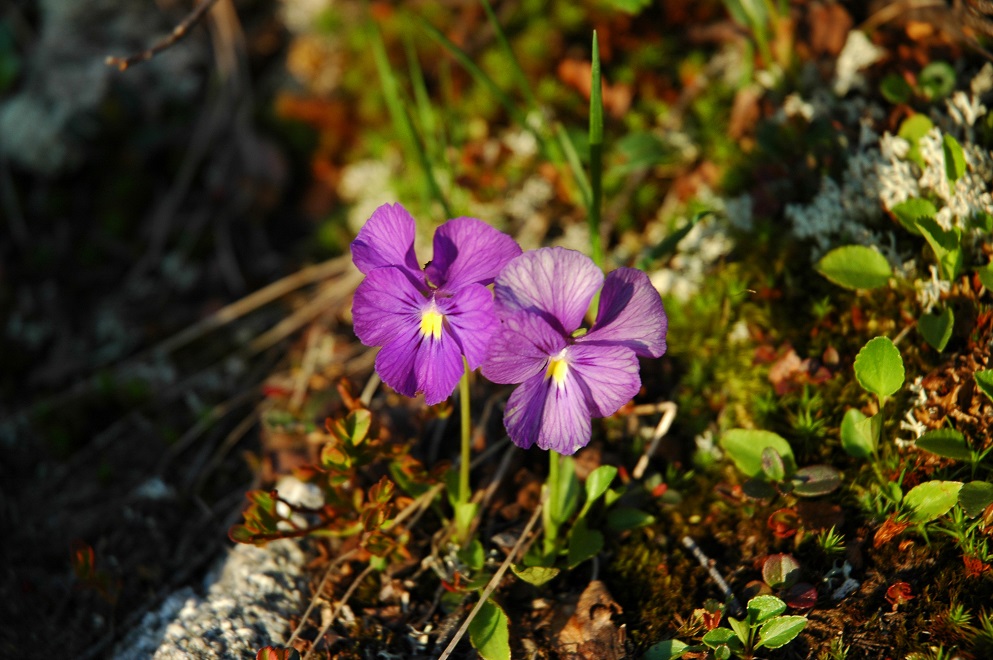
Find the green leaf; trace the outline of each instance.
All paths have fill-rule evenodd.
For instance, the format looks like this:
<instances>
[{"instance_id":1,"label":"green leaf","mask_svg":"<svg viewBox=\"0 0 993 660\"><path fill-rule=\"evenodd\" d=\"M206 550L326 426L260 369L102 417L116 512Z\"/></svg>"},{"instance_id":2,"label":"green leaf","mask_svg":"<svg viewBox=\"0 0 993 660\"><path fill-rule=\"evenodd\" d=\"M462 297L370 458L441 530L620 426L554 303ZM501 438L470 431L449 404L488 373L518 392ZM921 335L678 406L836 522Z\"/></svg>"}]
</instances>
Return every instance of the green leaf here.
<instances>
[{"instance_id":1,"label":"green leaf","mask_svg":"<svg viewBox=\"0 0 993 660\"><path fill-rule=\"evenodd\" d=\"M749 643L750 626L745 622L729 615L727 618L729 625L737 637L741 642L743 646Z\"/></svg>"},{"instance_id":2,"label":"green leaf","mask_svg":"<svg viewBox=\"0 0 993 660\"><path fill-rule=\"evenodd\" d=\"M909 491L904 497L904 503L908 505L911 511L910 520L917 523L929 522L947 513L955 504L958 500L959 492L963 485L960 481L941 481L935 480L920 484Z\"/></svg>"},{"instance_id":3,"label":"green leaf","mask_svg":"<svg viewBox=\"0 0 993 660\"><path fill-rule=\"evenodd\" d=\"M993 233L993 215L984 211L975 211L972 217L970 224L972 228L977 229L982 233Z\"/></svg>"},{"instance_id":4,"label":"green leaf","mask_svg":"<svg viewBox=\"0 0 993 660\"><path fill-rule=\"evenodd\" d=\"M467 502L455 505L455 521L457 530L469 530L478 512L479 506L479 502Z\"/></svg>"},{"instance_id":5,"label":"green leaf","mask_svg":"<svg viewBox=\"0 0 993 660\"><path fill-rule=\"evenodd\" d=\"M827 494L837 489L841 484L841 474L835 468L825 465L813 465L799 469L791 478L794 494L803 497L815 497Z\"/></svg>"},{"instance_id":6,"label":"green leaf","mask_svg":"<svg viewBox=\"0 0 993 660\"><path fill-rule=\"evenodd\" d=\"M725 644L717 646L714 650L714 660L730 660L732 653L730 646Z\"/></svg>"},{"instance_id":7,"label":"green leaf","mask_svg":"<svg viewBox=\"0 0 993 660\"><path fill-rule=\"evenodd\" d=\"M579 517L583 519L591 506L605 493L616 476L618 471L616 467L608 465L602 465L589 474L586 480L585 485L586 500L580 513Z\"/></svg>"},{"instance_id":8,"label":"green leaf","mask_svg":"<svg viewBox=\"0 0 993 660\"><path fill-rule=\"evenodd\" d=\"M481 607L469 625L469 637L472 645L484 660L510 660L509 629L507 616L502 609L491 600L487 600Z\"/></svg>"},{"instance_id":9,"label":"green leaf","mask_svg":"<svg viewBox=\"0 0 993 660\"><path fill-rule=\"evenodd\" d=\"M674 660L681 657L688 651L692 649L691 646L677 639L673 639L657 643L651 647L641 656L641 660Z\"/></svg>"},{"instance_id":10,"label":"green leaf","mask_svg":"<svg viewBox=\"0 0 993 660\"><path fill-rule=\"evenodd\" d=\"M565 523L577 509L579 500L580 484L576 475L574 459L570 456L563 456L558 460L561 460L558 483L548 483L549 487L556 489L556 501L558 505L558 511L549 511L552 520L559 526Z\"/></svg>"},{"instance_id":11,"label":"green leaf","mask_svg":"<svg viewBox=\"0 0 993 660\"><path fill-rule=\"evenodd\" d=\"M709 210L705 210L696 213L682 226L668 235L654 247L651 249L646 257L641 260L640 267L645 270L655 261L675 252L678 245L700 221L714 213Z\"/></svg>"},{"instance_id":12,"label":"green leaf","mask_svg":"<svg viewBox=\"0 0 993 660\"><path fill-rule=\"evenodd\" d=\"M937 259L942 278L951 281L955 280L963 268L963 259L961 245L961 230L954 228L947 230L942 229L934 219L924 217L917 220L918 228L931 247Z\"/></svg>"},{"instance_id":13,"label":"green leaf","mask_svg":"<svg viewBox=\"0 0 993 660\"><path fill-rule=\"evenodd\" d=\"M804 616L780 616L766 622L760 630L756 649L763 647L774 649L779 648L794 640L805 627L808 621Z\"/></svg>"},{"instance_id":14,"label":"green leaf","mask_svg":"<svg viewBox=\"0 0 993 660\"><path fill-rule=\"evenodd\" d=\"M624 531L640 527L649 525L655 522L654 516L640 509L632 507L617 507L609 510L607 514L607 523L609 528L615 531Z\"/></svg>"},{"instance_id":15,"label":"green leaf","mask_svg":"<svg viewBox=\"0 0 993 660\"><path fill-rule=\"evenodd\" d=\"M856 357L854 364L855 375L862 388L882 398L889 397L900 389L904 383L905 373L903 361L899 351L890 339L883 337L876 337L868 342L860 351Z\"/></svg>"},{"instance_id":16,"label":"green leaf","mask_svg":"<svg viewBox=\"0 0 993 660\"><path fill-rule=\"evenodd\" d=\"M762 473L762 453L768 446L777 451L783 461L786 473L791 475L797 468L792 450L787 441L777 434L769 431L744 429L731 429L724 434L721 439L721 446L742 473L749 477L759 477Z\"/></svg>"},{"instance_id":17,"label":"green leaf","mask_svg":"<svg viewBox=\"0 0 993 660\"><path fill-rule=\"evenodd\" d=\"M979 388L993 401L993 370L983 370L974 372L974 378Z\"/></svg>"},{"instance_id":18,"label":"green leaf","mask_svg":"<svg viewBox=\"0 0 993 660\"><path fill-rule=\"evenodd\" d=\"M602 549L604 545L604 536L599 530L589 529L585 518L579 518L572 527L568 536L568 566L570 570L587 560L596 556Z\"/></svg>"},{"instance_id":19,"label":"green leaf","mask_svg":"<svg viewBox=\"0 0 993 660\"><path fill-rule=\"evenodd\" d=\"M769 556L762 565L762 574L764 582L774 590L787 589L795 584L800 578L800 564L792 555L778 553Z\"/></svg>"},{"instance_id":20,"label":"green leaf","mask_svg":"<svg viewBox=\"0 0 993 660\"><path fill-rule=\"evenodd\" d=\"M511 564L511 569L518 578L535 586L541 586L553 579L560 573L560 569L554 567L534 566L525 567L519 564Z\"/></svg>"},{"instance_id":21,"label":"green leaf","mask_svg":"<svg viewBox=\"0 0 993 660\"><path fill-rule=\"evenodd\" d=\"M910 145L910 149L907 156L909 160L916 163L923 169L926 164L920 152L919 140L933 128L933 124L929 118L923 114L915 114L905 120L901 125L897 136L906 139Z\"/></svg>"},{"instance_id":22,"label":"green leaf","mask_svg":"<svg viewBox=\"0 0 993 660\"><path fill-rule=\"evenodd\" d=\"M783 460L777 451L771 447L765 447L762 452L761 458L762 462L762 473L769 481L776 482L782 482L785 478L785 469Z\"/></svg>"},{"instance_id":23,"label":"green leaf","mask_svg":"<svg viewBox=\"0 0 993 660\"><path fill-rule=\"evenodd\" d=\"M954 313L950 307L946 307L940 314L922 314L918 321L917 327L927 343L940 352L944 350L952 335L954 324Z\"/></svg>"},{"instance_id":24,"label":"green leaf","mask_svg":"<svg viewBox=\"0 0 993 660\"><path fill-rule=\"evenodd\" d=\"M474 571L480 571L484 567L485 561L485 552L482 543L477 539L473 539L466 547L459 550L457 554L458 559Z\"/></svg>"},{"instance_id":25,"label":"green leaf","mask_svg":"<svg viewBox=\"0 0 993 660\"><path fill-rule=\"evenodd\" d=\"M949 63L942 61L935 61L924 67L918 77L918 84L925 97L931 101L942 99L950 95L955 88L956 80L954 68Z\"/></svg>"},{"instance_id":26,"label":"green leaf","mask_svg":"<svg viewBox=\"0 0 993 660\"><path fill-rule=\"evenodd\" d=\"M881 417L878 413L869 419L857 409L852 408L846 412L841 423L840 432L842 446L845 452L856 458L870 458L876 450L881 428Z\"/></svg>"},{"instance_id":27,"label":"green leaf","mask_svg":"<svg viewBox=\"0 0 993 660\"><path fill-rule=\"evenodd\" d=\"M943 136L942 143L945 160L946 175L950 183L954 183L965 174L966 168L966 163L963 150L961 146L955 138L946 132Z\"/></svg>"},{"instance_id":28,"label":"green leaf","mask_svg":"<svg viewBox=\"0 0 993 660\"><path fill-rule=\"evenodd\" d=\"M647 7L651 4L651 0L606 0L606 4L607 4L617 10L631 14L637 14Z\"/></svg>"},{"instance_id":29,"label":"green leaf","mask_svg":"<svg viewBox=\"0 0 993 660\"><path fill-rule=\"evenodd\" d=\"M753 598L747 602L748 620L752 625L756 625L765 621L782 613L786 610L786 606L785 602L775 596L769 595L761 595Z\"/></svg>"},{"instance_id":30,"label":"green leaf","mask_svg":"<svg viewBox=\"0 0 993 660\"><path fill-rule=\"evenodd\" d=\"M967 461L971 459L972 453L962 433L953 429L938 429L928 431L916 440L916 447L940 456L957 460Z\"/></svg>"},{"instance_id":31,"label":"green leaf","mask_svg":"<svg viewBox=\"0 0 993 660\"><path fill-rule=\"evenodd\" d=\"M993 291L993 263L975 268L982 285L988 290Z\"/></svg>"},{"instance_id":32,"label":"green leaf","mask_svg":"<svg viewBox=\"0 0 993 660\"><path fill-rule=\"evenodd\" d=\"M880 91L884 98L891 103L896 104L906 103L910 98L913 92L913 89L903 76L896 73L890 73L884 77L880 85Z\"/></svg>"},{"instance_id":33,"label":"green leaf","mask_svg":"<svg viewBox=\"0 0 993 660\"><path fill-rule=\"evenodd\" d=\"M726 645L737 639L736 634L731 629L719 627L707 632L700 640L709 648L714 649L722 645Z\"/></svg>"},{"instance_id":34,"label":"green leaf","mask_svg":"<svg viewBox=\"0 0 993 660\"><path fill-rule=\"evenodd\" d=\"M815 266L816 270L833 283L851 290L879 288L886 285L892 276L892 269L884 256L871 248L859 245L850 245L836 248L827 253Z\"/></svg>"},{"instance_id":35,"label":"green leaf","mask_svg":"<svg viewBox=\"0 0 993 660\"><path fill-rule=\"evenodd\" d=\"M752 632L747 623L739 619L734 618L733 616L728 616L728 624L734 632L735 636L741 641L742 646L746 646L748 643L749 632Z\"/></svg>"},{"instance_id":36,"label":"green leaf","mask_svg":"<svg viewBox=\"0 0 993 660\"><path fill-rule=\"evenodd\" d=\"M910 198L893 207L891 211L903 227L915 235L919 235L920 231L917 226L917 220L922 217L927 217L934 218L937 214L937 210L933 203L928 200L919 198Z\"/></svg>"},{"instance_id":37,"label":"green leaf","mask_svg":"<svg viewBox=\"0 0 993 660\"><path fill-rule=\"evenodd\" d=\"M971 518L980 515L991 504L993 504L993 483L982 481L974 481L964 484L959 492L958 502L967 516Z\"/></svg>"}]
</instances>

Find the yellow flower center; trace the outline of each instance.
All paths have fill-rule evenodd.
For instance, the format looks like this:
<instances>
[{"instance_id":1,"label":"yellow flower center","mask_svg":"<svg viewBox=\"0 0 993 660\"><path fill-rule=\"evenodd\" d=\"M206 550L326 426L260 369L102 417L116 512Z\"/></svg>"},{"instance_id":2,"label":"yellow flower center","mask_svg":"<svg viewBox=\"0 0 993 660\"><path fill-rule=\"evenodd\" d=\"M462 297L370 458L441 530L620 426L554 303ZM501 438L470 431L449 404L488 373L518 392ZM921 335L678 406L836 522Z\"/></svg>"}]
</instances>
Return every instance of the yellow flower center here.
<instances>
[{"instance_id":1,"label":"yellow flower center","mask_svg":"<svg viewBox=\"0 0 993 660\"><path fill-rule=\"evenodd\" d=\"M437 340L441 338L442 330L443 315L439 313L433 305L429 309L425 310L422 315L420 327L421 332L424 337Z\"/></svg>"},{"instance_id":2,"label":"yellow flower center","mask_svg":"<svg viewBox=\"0 0 993 660\"><path fill-rule=\"evenodd\" d=\"M557 386L560 386L564 381L568 372L568 365L563 356L553 358L549 361L546 373L546 378L551 377Z\"/></svg>"}]
</instances>

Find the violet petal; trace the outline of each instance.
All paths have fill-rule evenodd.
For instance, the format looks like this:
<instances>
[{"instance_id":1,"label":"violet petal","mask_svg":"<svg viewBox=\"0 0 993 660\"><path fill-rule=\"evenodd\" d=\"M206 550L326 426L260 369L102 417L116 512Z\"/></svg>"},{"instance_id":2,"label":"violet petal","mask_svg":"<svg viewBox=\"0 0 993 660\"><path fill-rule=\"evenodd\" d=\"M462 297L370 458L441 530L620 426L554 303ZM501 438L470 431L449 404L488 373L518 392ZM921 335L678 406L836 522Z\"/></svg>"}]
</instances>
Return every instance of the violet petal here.
<instances>
[{"instance_id":1,"label":"violet petal","mask_svg":"<svg viewBox=\"0 0 993 660\"><path fill-rule=\"evenodd\" d=\"M376 209L364 225L351 245L352 260L362 273L369 274L373 269L385 266L396 266L407 270L417 280L422 282L423 278L414 248L416 225L415 220L401 204L384 204Z\"/></svg>"},{"instance_id":2,"label":"violet petal","mask_svg":"<svg viewBox=\"0 0 993 660\"><path fill-rule=\"evenodd\" d=\"M419 325L412 325L406 328L390 342L386 343L376 356L375 365L376 370L385 384L407 397L414 397L419 389L415 367L415 360L421 336Z\"/></svg>"},{"instance_id":3,"label":"violet petal","mask_svg":"<svg viewBox=\"0 0 993 660\"><path fill-rule=\"evenodd\" d=\"M448 328L444 328L439 338L422 337L417 347L414 361L417 383L417 390L424 392L426 405L435 405L450 397L464 371L464 366L460 347Z\"/></svg>"},{"instance_id":4,"label":"violet petal","mask_svg":"<svg viewBox=\"0 0 993 660\"><path fill-rule=\"evenodd\" d=\"M570 371L585 387L589 396L588 405L593 417L606 417L613 414L636 395L641 387L638 359L632 350L621 346L598 346L577 344L568 349L568 363Z\"/></svg>"},{"instance_id":5,"label":"violet petal","mask_svg":"<svg viewBox=\"0 0 993 660\"><path fill-rule=\"evenodd\" d=\"M600 297L597 319L589 333L578 339L578 343L627 346L639 356L656 358L665 353L666 345L667 319L660 296L644 272L629 268L620 268L610 273L606 278Z\"/></svg>"},{"instance_id":6,"label":"violet petal","mask_svg":"<svg viewBox=\"0 0 993 660\"><path fill-rule=\"evenodd\" d=\"M470 369L474 370L483 364L487 358L492 338L498 332L500 325L495 313L492 293L489 289L479 284L469 284L449 298L436 295L439 312L443 314L448 325L452 336L460 348L461 353L465 355Z\"/></svg>"},{"instance_id":7,"label":"violet petal","mask_svg":"<svg viewBox=\"0 0 993 660\"><path fill-rule=\"evenodd\" d=\"M382 267L371 271L357 288L353 298L352 311L354 332L361 342L368 346L383 346L390 342L411 327L419 327L421 311L427 302L426 298L412 283L404 270L398 267Z\"/></svg>"},{"instance_id":8,"label":"violet petal","mask_svg":"<svg viewBox=\"0 0 993 660\"><path fill-rule=\"evenodd\" d=\"M487 285L492 283L505 265L511 260L521 254L521 249L512 238L479 219L466 217L459 217L446 222L437 229L434 236L434 253L432 262L425 268L425 273L432 284L443 290L453 291L472 283Z\"/></svg>"},{"instance_id":9,"label":"violet petal","mask_svg":"<svg viewBox=\"0 0 993 660\"><path fill-rule=\"evenodd\" d=\"M521 383L539 373L543 374L547 366L549 356L556 354L566 347L566 340L540 316L529 312L518 312L503 319L500 329L491 344L489 358L482 368L483 375L492 382L502 384Z\"/></svg>"},{"instance_id":10,"label":"violet petal","mask_svg":"<svg viewBox=\"0 0 993 660\"><path fill-rule=\"evenodd\" d=\"M591 259L576 251L558 247L550 247L526 252L510 262L496 279L495 292L498 314L503 315L522 310L530 310L543 316L551 325L564 334L570 334L579 327L593 297L604 281L604 275Z\"/></svg>"},{"instance_id":11,"label":"violet petal","mask_svg":"<svg viewBox=\"0 0 993 660\"><path fill-rule=\"evenodd\" d=\"M505 412L504 424L513 442L524 449L536 443L541 449L553 450L565 455L571 455L589 442L591 435L591 420L583 385L571 374L567 375L563 382L557 385L543 374L539 374L527 380L512 393Z\"/></svg>"}]
</instances>

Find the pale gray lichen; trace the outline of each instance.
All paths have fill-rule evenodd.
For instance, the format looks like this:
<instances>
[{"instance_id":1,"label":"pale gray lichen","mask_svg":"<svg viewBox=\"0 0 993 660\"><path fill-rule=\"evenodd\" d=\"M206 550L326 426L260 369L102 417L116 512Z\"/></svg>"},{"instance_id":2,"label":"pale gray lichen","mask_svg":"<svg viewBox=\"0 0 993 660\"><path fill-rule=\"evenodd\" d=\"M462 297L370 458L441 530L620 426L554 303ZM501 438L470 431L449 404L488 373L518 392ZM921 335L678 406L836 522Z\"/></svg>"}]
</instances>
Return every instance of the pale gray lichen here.
<instances>
[{"instance_id":1,"label":"pale gray lichen","mask_svg":"<svg viewBox=\"0 0 993 660\"><path fill-rule=\"evenodd\" d=\"M930 116L934 126L917 144L923 167L910 158L911 146L907 140L887 132L880 136L871 128L881 114L881 109L857 98L836 101L829 108L823 96L812 102L816 116L836 116L845 124L856 101L861 102L858 144L852 148L840 180L825 175L822 180L819 192L808 204L789 204L784 212L796 237L811 242L813 261L838 245L855 243L873 247L885 256L898 274L913 280L919 277L916 261L896 249L896 225L884 215L908 199L927 198L937 206L936 221L945 229L958 228L966 234L968 245L976 232L971 222L979 214L993 214L993 155L973 141L973 127L988 110L983 97L993 91L993 65L987 64L972 80L968 91L956 91L946 101L944 110L935 107ZM953 136L961 145L966 165L965 172L954 182L949 181L945 160L945 135ZM932 272L930 277L915 281L922 307L927 310L935 305L949 285Z\"/></svg>"}]
</instances>

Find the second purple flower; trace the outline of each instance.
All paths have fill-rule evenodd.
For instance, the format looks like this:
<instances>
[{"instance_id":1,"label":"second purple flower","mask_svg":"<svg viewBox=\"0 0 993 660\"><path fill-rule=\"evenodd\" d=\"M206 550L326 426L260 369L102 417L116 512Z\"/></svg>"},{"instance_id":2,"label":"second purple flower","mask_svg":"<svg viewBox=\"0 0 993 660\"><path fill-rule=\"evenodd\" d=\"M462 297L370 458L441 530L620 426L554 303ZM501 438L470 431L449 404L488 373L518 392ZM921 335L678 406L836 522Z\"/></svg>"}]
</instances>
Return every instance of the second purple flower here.
<instances>
[{"instance_id":1,"label":"second purple flower","mask_svg":"<svg viewBox=\"0 0 993 660\"><path fill-rule=\"evenodd\" d=\"M638 357L660 357L666 349L667 320L660 297L643 272L628 268L616 269L606 277L586 255L562 248L543 248L523 254L509 263L496 279L495 298L502 323L481 373L495 383L520 384L508 400L503 422L513 442L524 449L534 445L569 456L590 442L592 417L609 417L641 389ZM586 311L599 289L600 299L595 323L585 335L579 330Z\"/></svg>"}]
</instances>

